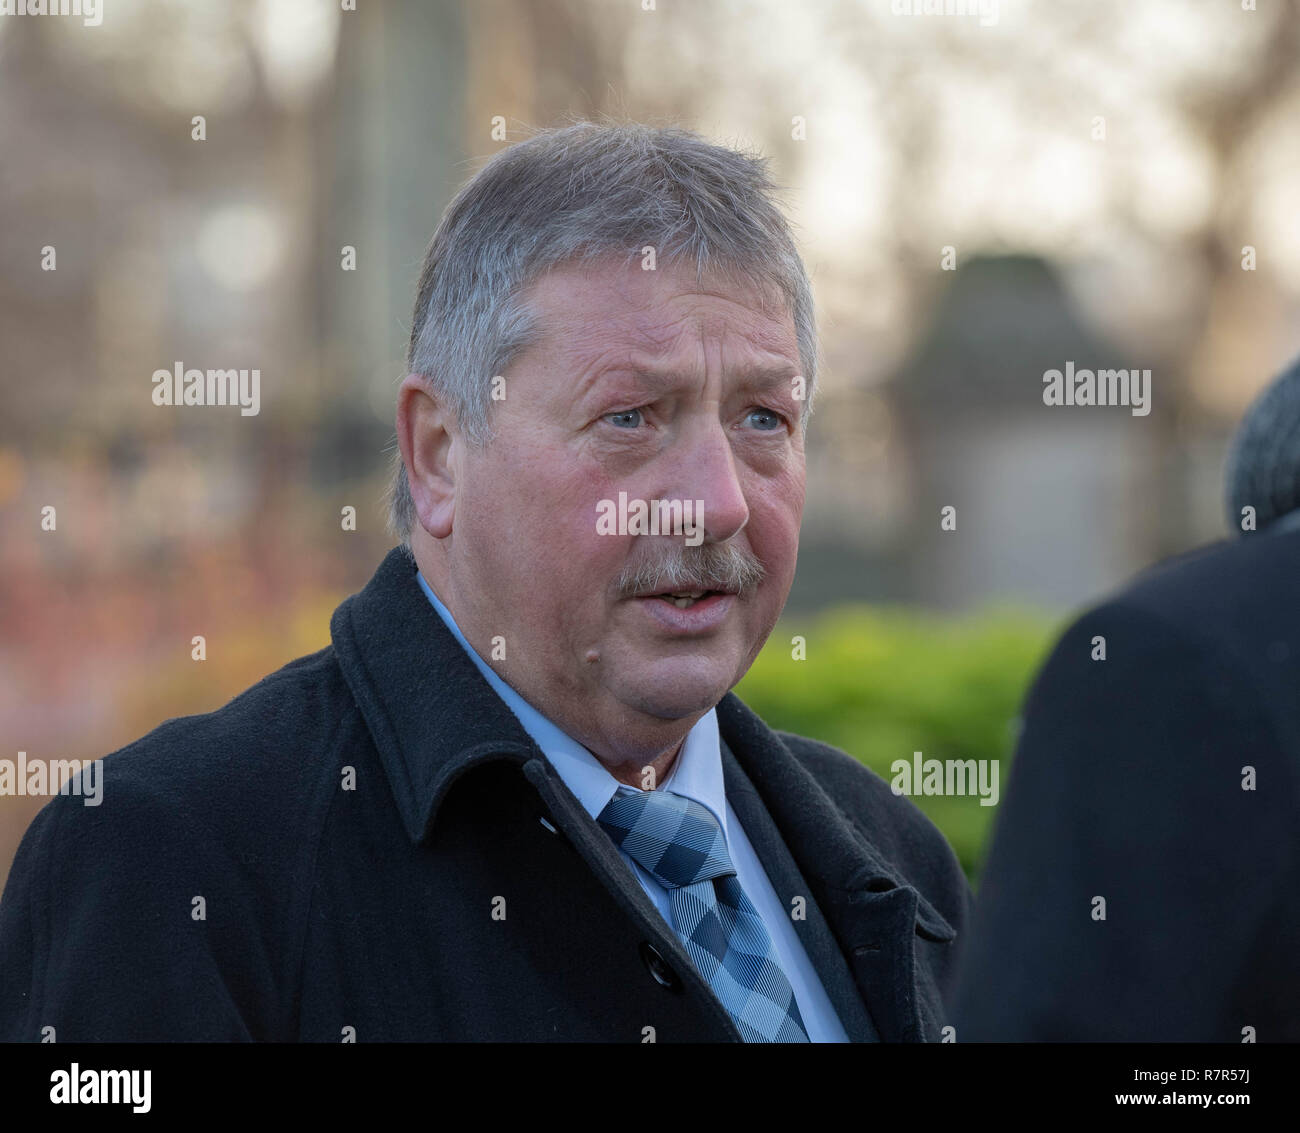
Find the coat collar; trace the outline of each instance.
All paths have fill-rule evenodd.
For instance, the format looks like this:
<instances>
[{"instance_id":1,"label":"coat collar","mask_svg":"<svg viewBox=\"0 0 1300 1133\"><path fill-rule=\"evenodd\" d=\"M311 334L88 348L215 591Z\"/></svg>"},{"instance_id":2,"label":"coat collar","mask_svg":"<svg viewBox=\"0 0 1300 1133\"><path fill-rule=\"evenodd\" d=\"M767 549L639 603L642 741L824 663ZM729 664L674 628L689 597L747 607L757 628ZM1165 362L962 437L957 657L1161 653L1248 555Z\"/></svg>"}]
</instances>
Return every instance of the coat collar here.
<instances>
[{"instance_id":1,"label":"coat collar","mask_svg":"<svg viewBox=\"0 0 1300 1133\"><path fill-rule=\"evenodd\" d=\"M391 550L364 589L341 603L331 619L331 638L344 676L374 740L411 841L423 842L435 825L441 803L456 780L475 765L502 760L548 766L540 749L479 673L418 586L415 561L403 546ZM956 932L928 900L910 885L846 816L780 737L731 692L716 705L721 736L759 793L796 862L800 863L847 958L885 1042L920 1037L912 943L913 932L933 941L951 940ZM530 780L541 773L536 765L527 770Z\"/></svg>"},{"instance_id":2,"label":"coat collar","mask_svg":"<svg viewBox=\"0 0 1300 1133\"><path fill-rule=\"evenodd\" d=\"M483 678L418 587L415 561L403 546L390 551L364 589L341 603L331 618L331 638L344 675L375 742L409 836L415 842L423 841L432 830L441 802L457 778L478 764L507 758L521 763L543 756L531 737Z\"/></svg>"}]
</instances>

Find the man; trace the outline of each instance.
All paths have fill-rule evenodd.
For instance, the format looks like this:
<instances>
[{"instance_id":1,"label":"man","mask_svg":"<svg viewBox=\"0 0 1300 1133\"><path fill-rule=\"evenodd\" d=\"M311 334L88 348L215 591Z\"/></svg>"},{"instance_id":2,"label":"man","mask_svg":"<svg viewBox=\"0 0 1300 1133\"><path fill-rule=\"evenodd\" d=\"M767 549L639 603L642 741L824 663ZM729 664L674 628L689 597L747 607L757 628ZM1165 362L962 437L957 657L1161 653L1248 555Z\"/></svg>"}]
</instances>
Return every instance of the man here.
<instances>
[{"instance_id":1,"label":"man","mask_svg":"<svg viewBox=\"0 0 1300 1133\"><path fill-rule=\"evenodd\" d=\"M958 1041L1300 1041L1300 921L1295 896L1300 886L1300 601L1300 368L1293 367L1247 414L1230 459L1229 521L1240 537L1181 557L1148 573L1070 627L1043 669L1027 701L1023 732L982 882L953 1004Z\"/></svg>"},{"instance_id":2,"label":"man","mask_svg":"<svg viewBox=\"0 0 1300 1133\"><path fill-rule=\"evenodd\" d=\"M38 815L20 850L0 913L5 1032L9 1038L114 1039L745 1041L932 1041L941 1038L943 993L970 892L948 844L918 810L848 755L816 741L771 730L731 693L773 628L793 580L804 491L803 437L817 354L809 285L761 162L677 130L583 124L541 134L496 156L450 204L425 258L396 422L400 456L391 513L404 542L332 617L330 648L288 665L213 714L170 722L106 761L104 804L92 813L55 801Z\"/></svg>"}]
</instances>

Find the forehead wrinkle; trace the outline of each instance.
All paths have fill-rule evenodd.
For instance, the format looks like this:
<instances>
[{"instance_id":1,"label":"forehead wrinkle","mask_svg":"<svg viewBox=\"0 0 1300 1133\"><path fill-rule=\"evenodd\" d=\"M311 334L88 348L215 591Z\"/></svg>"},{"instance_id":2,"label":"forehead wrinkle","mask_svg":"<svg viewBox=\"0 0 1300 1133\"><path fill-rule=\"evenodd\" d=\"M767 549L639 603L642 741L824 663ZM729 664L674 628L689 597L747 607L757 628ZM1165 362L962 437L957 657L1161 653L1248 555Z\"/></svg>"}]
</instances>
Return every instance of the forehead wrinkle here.
<instances>
[{"instance_id":1,"label":"forehead wrinkle","mask_svg":"<svg viewBox=\"0 0 1300 1133\"><path fill-rule=\"evenodd\" d=\"M683 379L692 384L704 379L709 370L708 351L702 336L700 350L691 352L690 358L675 362L663 355L653 356L632 349L608 359L596 359L591 367L584 367L578 390L580 396L610 376L627 376L647 390L657 394L671 389ZM726 335L719 341L716 353L719 367L725 379L748 388L785 387L799 370L797 363L786 355L757 346L741 334L741 349L729 352L723 345Z\"/></svg>"},{"instance_id":2,"label":"forehead wrinkle","mask_svg":"<svg viewBox=\"0 0 1300 1133\"><path fill-rule=\"evenodd\" d=\"M774 309L763 303L755 309L735 294L689 289L666 297L666 306L705 295L724 301L727 310L690 310L675 317L653 296L624 304L615 312L585 304L563 304L561 296L548 295L542 305L545 317L539 320L542 340L548 342L562 370L576 376L567 391L575 399L586 396L611 373L625 372L652 389L662 389L683 376L702 381L711 369L709 354L714 353L725 377L734 377L726 368L726 354L736 355L734 378L752 385L757 381L771 385L785 382L802 370L791 317L783 308ZM727 350L726 343L733 338L740 339L740 350ZM684 337L695 339L683 354L680 348ZM614 330L618 340L609 342L609 331Z\"/></svg>"},{"instance_id":3,"label":"forehead wrinkle","mask_svg":"<svg viewBox=\"0 0 1300 1133\"><path fill-rule=\"evenodd\" d=\"M668 332L661 337L646 334L646 328L624 328L634 332L626 339L609 342L600 340L598 331L610 324L595 318L582 333L570 337L560 351L571 364L571 371L579 376L572 387L577 398L585 396L610 375L630 375L639 382L657 391L664 389L684 373L702 371L700 354L692 350L687 357L673 348L673 343L690 330L689 326L678 327L662 324Z\"/></svg>"}]
</instances>

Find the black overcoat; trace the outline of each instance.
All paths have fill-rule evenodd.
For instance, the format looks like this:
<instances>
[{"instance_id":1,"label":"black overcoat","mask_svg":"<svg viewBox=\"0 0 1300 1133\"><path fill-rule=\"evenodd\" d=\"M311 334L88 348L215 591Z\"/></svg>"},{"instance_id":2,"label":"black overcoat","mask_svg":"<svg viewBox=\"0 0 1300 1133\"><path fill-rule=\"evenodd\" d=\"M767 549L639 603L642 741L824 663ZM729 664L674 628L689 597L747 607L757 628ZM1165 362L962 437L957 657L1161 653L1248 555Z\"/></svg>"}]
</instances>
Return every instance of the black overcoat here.
<instances>
[{"instance_id":1,"label":"black overcoat","mask_svg":"<svg viewBox=\"0 0 1300 1133\"><path fill-rule=\"evenodd\" d=\"M958 1041L1300 1042L1300 848L1300 533L1264 530L1162 563L1078 619L1065 633L1034 683L970 928L965 934L953 1009Z\"/></svg>"}]
</instances>

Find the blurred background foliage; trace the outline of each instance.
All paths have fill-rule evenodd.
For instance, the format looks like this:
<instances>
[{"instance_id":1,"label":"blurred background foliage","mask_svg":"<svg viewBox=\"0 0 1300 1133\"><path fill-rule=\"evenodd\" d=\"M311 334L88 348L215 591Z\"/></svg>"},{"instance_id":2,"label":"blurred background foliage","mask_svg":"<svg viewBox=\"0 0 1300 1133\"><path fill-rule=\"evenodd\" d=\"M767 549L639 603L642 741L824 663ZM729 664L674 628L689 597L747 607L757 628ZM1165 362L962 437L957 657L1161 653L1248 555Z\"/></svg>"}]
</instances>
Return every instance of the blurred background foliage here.
<instances>
[{"instance_id":1,"label":"blurred background foliage","mask_svg":"<svg viewBox=\"0 0 1300 1133\"><path fill-rule=\"evenodd\" d=\"M734 691L772 727L820 739L850 753L887 781L892 781L894 760L911 762L916 751L926 759L998 761L999 793L1005 791L1024 695L1058 628L1056 619L1034 609L991 606L957 618L903 608L850 605L828 609L807 624L786 620L779 624L752 668ZM914 793L913 800L946 834L968 876L976 883L988 831L998 807L980 805L979 797L923 796ZM806 660L792 660L792 638L799 634L809 641Z\"/></svg>"}]
</instances>

